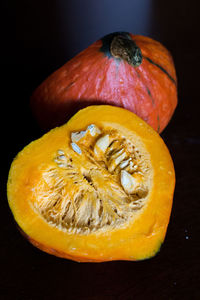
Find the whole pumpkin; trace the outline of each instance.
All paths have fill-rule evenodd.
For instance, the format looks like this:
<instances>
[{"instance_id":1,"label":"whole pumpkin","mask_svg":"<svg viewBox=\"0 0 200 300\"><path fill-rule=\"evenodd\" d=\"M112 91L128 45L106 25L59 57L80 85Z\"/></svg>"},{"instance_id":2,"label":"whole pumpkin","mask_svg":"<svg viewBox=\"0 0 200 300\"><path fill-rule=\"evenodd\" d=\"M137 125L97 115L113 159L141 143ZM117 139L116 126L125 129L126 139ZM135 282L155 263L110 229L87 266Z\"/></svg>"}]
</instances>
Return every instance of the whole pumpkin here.
<instances>
[{"instance_id":1,"label":"whole pumpkin","mask_svg":"<svg viewBox=\"0 0 200 300\"><path fill-rule=\"evenodd\" d=\"M91 45L69 61L47 78L34 92L31 98L31 107L41 127L45 129L49 129L62 124L81 108L91 105L102 104L107 104L122 107L135 113L144 120L158 132L162 132L169 122L173 114L177 104L177 81L175 69L172 57L167 49L160 43L150 38L125 32L116 32L105 36Z\"/></svg>"}]
</instances>

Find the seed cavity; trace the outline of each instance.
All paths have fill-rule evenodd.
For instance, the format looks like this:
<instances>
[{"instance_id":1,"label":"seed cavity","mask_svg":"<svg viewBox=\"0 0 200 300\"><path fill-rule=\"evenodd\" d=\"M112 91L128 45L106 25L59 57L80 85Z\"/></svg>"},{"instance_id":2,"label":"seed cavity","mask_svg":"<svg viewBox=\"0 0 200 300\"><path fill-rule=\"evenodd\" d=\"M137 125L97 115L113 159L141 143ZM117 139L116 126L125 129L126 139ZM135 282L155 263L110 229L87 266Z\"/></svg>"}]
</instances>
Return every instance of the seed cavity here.
<instances>
[{"instance_id":1,"label":"seed cavity","mask_svg":"<svg viewBox=\"0 0 200 300\"><path fill-rule=\"evenodd\" d=\"M101 232L107 230L114 230L126 225L146 203L150 184L149 177L150 163L128 138L123 136L120 131L112 128L103 128L99 129L95 124L92 124L80 131L71 133L71 146L74 151L67 151L68 144L62 147L66 150L60 149L57 150L53 158L51 166L42 172L40 182L32 191L37 197L33 204L34 208L50 225L55 227L70 234L86 235ZM81 155L78 159L77 154Z\"/></svg>"}]
</instances>

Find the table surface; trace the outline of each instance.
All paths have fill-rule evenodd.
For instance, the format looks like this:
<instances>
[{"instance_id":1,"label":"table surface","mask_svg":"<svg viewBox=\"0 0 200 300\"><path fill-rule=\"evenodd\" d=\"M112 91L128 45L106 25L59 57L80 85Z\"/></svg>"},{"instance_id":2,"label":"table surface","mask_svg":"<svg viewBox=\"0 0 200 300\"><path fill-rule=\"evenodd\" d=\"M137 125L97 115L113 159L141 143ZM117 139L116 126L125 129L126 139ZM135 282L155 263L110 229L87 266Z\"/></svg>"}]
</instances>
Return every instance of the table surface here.
<instances>
[{"instance_id":1,"label":"table surface","mask_svg":"<svg viewBox=\"0 0 200 300\"><path fill-rule=\"evenodd\" d=\"M51 53L42 44L40 48L29 47L29 43L24 43L30 38L26 36L26 29L19 28L25 33L22 40L18 39L18 48L15 52L19 57L13 58L12 39L6 37L8 44L6 56L7 60L2 62L1 67L5 81L2 86L3 119L1 138L2 157L1 168L1 201L0 294L0 299L54 299L115 300L150 299L200 299L200 194L199 190L200 182L200 150L199 117L200 113L199 84L199 75L200 47L198 43L199 33L199 18L195 5L197 1L186 3L179 7L180 1L176 4L171 1L165 7L154 0L155 20L152 31L153 36L158 37L170 50L174 58L178 79L178 86L179 104L170 123L161 135L170 150L174 162L176 173L176 186L171 217L165 241L159 253L153 259L137 262L128 262L120 261L100 263L78 263L51 256L35 248L24 239L17 229L7 203L6 190L7 176L12 159L25 145L42 134L31 113L29 106L29 97L36 86L60 64L61 65L75 53L69 52L65 56L56 57ZM11 12L10 17L17 12Z\"/></svg>"}]
</instances>

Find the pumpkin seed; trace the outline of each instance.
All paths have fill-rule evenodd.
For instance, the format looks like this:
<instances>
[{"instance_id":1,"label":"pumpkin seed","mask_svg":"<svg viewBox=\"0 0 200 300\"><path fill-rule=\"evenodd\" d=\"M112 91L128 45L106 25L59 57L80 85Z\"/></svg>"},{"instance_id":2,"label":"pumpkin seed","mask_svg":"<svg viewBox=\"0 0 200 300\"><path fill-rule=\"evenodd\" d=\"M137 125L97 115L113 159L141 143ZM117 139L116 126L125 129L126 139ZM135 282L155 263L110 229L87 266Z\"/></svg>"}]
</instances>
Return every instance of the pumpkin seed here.
<instances>
[{"instance_id":1,"label":"pumpkin seed","mask_svg":"<svg viewBox=\"0 0 200 300\"><path fill-rule=\"evenodd\" d=\"M130 157L129 159L122 161L119 166L120 168L121 169L122 169L128 166L129 162L131 159Z\"/></svg>"},{"instance_id":2,"label":"pumpkin seed","mask_svg":"<svg viewBox=\"0 0 200 300\"><path fill-rule=\"evenodd\" d=\"M124 170L122 170L121 173L121 184L125 191L126 192L129 194L130 194L134 193L136 186L136 181L133 176L126 171Z\"/></svg>"},{"instance_id":3,"label":"pumpkin seed","mask_svg":"<svg viewBox=\"0 0 200 300\"><path fill-rule=\"evenodd\" d=\"M96 125L92 124L88 126L87 129L92 136L95 136L101 133L101 131Z\"/></svg>"},{"instance_id":4,"label":"pumpkin seed","mask_svg":"<svg viewBox=\"0 0 200 300\"><path fill-rule=\"evenodd\" d=\"M67 164L63 163L58 163L58 166L61 168L67 168L69 166Z\"/></svg>"},{"instance_id":5,"label":"pumpkin seed","mask_svg":"<svg viewBox=\"0 0 200 300\"><path fill-rule=\"evenodd\" d=\"M64 155L59 155L58 158L60 160L66 160L66 156Z\"/></svg>"},{"instance_id":6,"label":"pumpkin seed","mask_svg":"<svg viewBox=\"0 0 200 300\"><path fill-rule=\"evenodd\" d=\"M57 152L59 155L64 155L65 154L64 151L59 149Z\"/></svg>"},{"instance_id":7,"label":"pumpkin seed","mask_svg":"<svg viewBox=\"0 0 200 300\"><path fill-rule=\"evenodd\" d=\"M76 143L72 142L71 145L72 149L77 153L80 154L82 154L82 152L80 148Z\"/></svg>"},{"instance_id":8,"label":"pumpkin seed","mask_svg":"<svg viewBox=\"0 0 200 300\"><path fill-rule=\"evenodd\" d=\"M114 159L118 157L120 157L118 156L124 152L124 151L123 147L122 149L118 150L111 155L111 158Z\"/></svg>"},{"instance_id":9,"label":"pumpkin seed","mask_svg":"<svg viewBox=\"0 0 200 300\"><path fill-rule=\"evenodd\" d=\"M86 133L86 131L81 131L77 132L72 132L71 135L71 141L74 143L78 142L78 141L84 137Z\"/></svg>"},{"instance_id":10,"label":"pumpkin seed","mask_svg":"<svg viewBox=\"0 0 200 300\"><path fill-rule=\"evenodd\" d=\"M113 172L114 170L120 163L122 161L126 158L126 153L124 152L119 151L121 152L119 153L123 153L122 154L115 158L111 160L111 161L108 167L109 172Z\"/></svg>"},{"instance_id":11,"label":"pumpkin seed","mask_svg":"<svg viewBox=\"0 0 200 300\"><path fill-rule=\"evenodd\" d=\"M108 134L107 134L103 136L98 139L94 147L94 152L97 156L99 154L99 150L103 152L104 154L106 151L106 150L108 147L110 143L110 139Z\"/></svg>"}]
</instances>

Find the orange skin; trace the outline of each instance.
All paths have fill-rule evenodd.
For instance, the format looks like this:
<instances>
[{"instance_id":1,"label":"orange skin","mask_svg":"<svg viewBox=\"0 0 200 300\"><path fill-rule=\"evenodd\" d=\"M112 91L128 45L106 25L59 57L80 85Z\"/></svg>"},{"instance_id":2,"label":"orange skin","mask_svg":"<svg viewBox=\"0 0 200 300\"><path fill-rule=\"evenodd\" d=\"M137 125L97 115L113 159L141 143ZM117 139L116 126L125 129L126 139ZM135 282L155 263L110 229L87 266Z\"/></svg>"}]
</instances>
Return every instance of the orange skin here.
<instances>
[{"instance_id":1,"label":"orange skin","mask_svg":"<svg viewBox=\"0 0 200 300\"><path fill-rule=\"evenodd\" d=\"M119 58L115 58L109 51L109 45L106 43L107 53L102 49L104 38L94 43L65 64L51 75L36 89L31 98L31 106L39 124L45 129L49 129L64 123L76 112L80 109L89 105L106 104L122 107L134 112L144 120L160 134L169 122L173 114L177 104L177 79L174 64L171 56L167 49L158 42L150 38L138 35L134 35L126 33L121 33L129 36L136 44L140 48L142 56L142 63L138 66L130 65L126 60Z\"/></svg>"}]
</instances>

